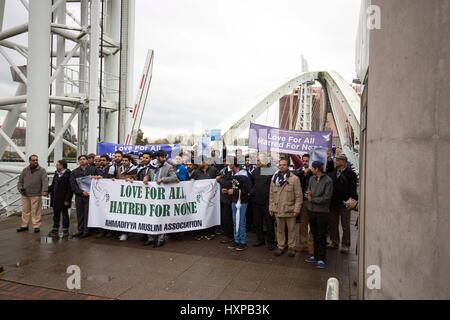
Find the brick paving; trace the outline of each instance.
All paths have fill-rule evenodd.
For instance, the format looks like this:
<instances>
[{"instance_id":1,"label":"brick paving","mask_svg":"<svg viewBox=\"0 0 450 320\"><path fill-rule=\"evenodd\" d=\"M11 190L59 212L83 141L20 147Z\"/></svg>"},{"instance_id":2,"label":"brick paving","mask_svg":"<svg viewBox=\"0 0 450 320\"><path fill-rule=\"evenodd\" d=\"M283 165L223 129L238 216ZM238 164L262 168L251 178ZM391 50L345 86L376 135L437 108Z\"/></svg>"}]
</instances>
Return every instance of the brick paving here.
<instances>
[{"instance_id":1,"label":"brick paving","mask_svg":"<svg viewBox=\"0 0 450 320\"><path fill-rule=\"evenodd\" d=\"M352 284L356 278L356 257L355 253L356 229L352 227L353 244L350 254L345 255L336 250L328 251L328 267L324 270L317 270L303 261L308 255L299 252L294 259L286 255L276 257L264 247L250 247L255 241L254 233L249 233L249 248L242 252L237 252L220 243L220 239L197 241L187 234L182 240L171 240L161 248L142 247L141 235L136 235L121 243L117 238L101 239L96 238L57 240L52 243L42 243L40 238L47 234L51 226L51 216L44 216L41 234L27 233L16 233L15 229L20 223L20 217L12 217L0 222L0 264L5 270L0 275L0 299L185 299L242 299L246 300L269 299L324 299L327 279L334 276L340 281L340 299L355 299L356 287ZM67 290L66 281L69 276L66 272L68 265L78 265L81 270L81 289L76 291ZM72 222L71 229L76 223Z\"/></svg>"}]
</instances>

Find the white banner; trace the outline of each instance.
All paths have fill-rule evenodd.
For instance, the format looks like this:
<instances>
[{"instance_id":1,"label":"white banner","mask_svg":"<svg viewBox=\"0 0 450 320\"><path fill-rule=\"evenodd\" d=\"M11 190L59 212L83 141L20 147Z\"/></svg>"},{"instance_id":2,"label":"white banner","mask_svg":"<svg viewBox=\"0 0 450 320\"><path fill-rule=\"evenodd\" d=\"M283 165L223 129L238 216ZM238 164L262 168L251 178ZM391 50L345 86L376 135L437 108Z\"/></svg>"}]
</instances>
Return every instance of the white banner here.
<instances>
[{"instance_id":1,"label":"white banner","mask_svg":"<svg viewBox=\"0 0 450 320\"><path fill-rule=\"evenodd\" d=\"M150 182L146 185L138 180L132 183L121 180L101 179L92 181L90 193L89 214L88 227L107 229L133 233L156 234L161 234L203 229L214 226L220 225L220 188L215 179L192 181L186 181L174 184L158 185L154 182Z\"/></svg>"}]
</instances>

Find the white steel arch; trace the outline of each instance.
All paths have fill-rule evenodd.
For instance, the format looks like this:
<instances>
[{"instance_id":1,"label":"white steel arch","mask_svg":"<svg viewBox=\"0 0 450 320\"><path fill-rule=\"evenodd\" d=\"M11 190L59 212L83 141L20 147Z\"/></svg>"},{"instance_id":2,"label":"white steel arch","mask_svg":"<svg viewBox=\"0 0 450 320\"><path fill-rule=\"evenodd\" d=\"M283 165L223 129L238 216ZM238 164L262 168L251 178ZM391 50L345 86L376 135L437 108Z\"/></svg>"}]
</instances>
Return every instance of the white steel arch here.
<instances>
[{"instance_id":1,"label":"white steel arch","mask_svg":"<svg viewBox=\"0 0 450 320\"><path fill-rule=\"evenodd\" d=\"M356 91L335 71L317 71L313 72L304 72L285 83L270 93L231 126L224 128L223 133L224 144L232 145L234 141L243 131L248 129L251 121L253 122L282 97L287 94L291 93L294 89L313 81L317 81L321 82L326 91L331 111L334 117L340 140L343 151L354 166L355 170L359 172L359 155L353 150L351 142L345 132L345 126L349 123L355 135L355 138L359 140L360 128L360 98ZM321 120L320 128L311 128L314 130L323 130L325 123L325 116Z\"/></svg>"}]
</instances>

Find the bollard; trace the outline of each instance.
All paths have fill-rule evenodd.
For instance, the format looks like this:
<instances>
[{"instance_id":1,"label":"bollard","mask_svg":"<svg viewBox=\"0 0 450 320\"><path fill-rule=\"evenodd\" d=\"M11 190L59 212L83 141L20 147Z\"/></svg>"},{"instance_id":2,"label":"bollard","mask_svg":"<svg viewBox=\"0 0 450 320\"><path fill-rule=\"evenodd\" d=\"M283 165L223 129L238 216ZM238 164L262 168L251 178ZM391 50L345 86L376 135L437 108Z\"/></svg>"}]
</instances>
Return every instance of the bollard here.
<instances>
[{"instance_id":1,"label":"bollard","mask_svg":"<svg viewBox=\"0 0 450 320\"><path fill-rule=\"evenodd\" d=\"M333 278L329 278L327 282L327 287L325 300L339 300L339 281L335 278L331 277Z\"/></svg>"}]
</instances>

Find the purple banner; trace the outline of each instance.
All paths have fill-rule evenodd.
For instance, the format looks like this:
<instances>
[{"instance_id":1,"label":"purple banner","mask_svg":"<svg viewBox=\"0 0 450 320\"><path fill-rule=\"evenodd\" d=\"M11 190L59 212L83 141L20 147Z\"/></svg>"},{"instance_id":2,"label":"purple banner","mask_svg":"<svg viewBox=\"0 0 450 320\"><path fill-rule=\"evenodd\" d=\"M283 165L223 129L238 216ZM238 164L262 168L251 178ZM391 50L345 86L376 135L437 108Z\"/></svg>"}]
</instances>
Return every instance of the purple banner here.
<instances>
[{"instance_id":1,"label":"purple banner","mask_svg":"<svg viewBox=\"0 0 450 320\"><path fill-rule=\"evenodd\" d=\"M287 130L251 123L249 133L249 148L256 149L260 152L275 152L300 155L310 152L316 148L332 148L332 132L326 131L307 131Z\"/></svg>"}]
</instances>

